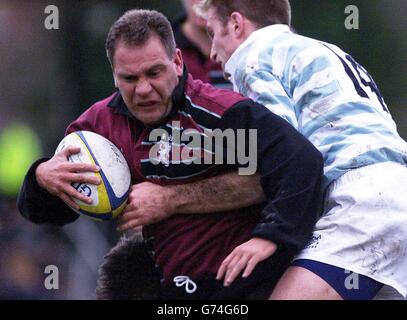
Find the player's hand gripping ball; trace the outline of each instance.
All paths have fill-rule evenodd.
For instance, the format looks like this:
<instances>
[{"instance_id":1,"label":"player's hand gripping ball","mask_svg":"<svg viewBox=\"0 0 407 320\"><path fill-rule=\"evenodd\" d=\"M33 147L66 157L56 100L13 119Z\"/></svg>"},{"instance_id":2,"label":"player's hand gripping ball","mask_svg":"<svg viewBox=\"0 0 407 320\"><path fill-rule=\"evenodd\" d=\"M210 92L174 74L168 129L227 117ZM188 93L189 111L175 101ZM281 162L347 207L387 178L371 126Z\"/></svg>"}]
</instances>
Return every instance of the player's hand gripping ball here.
<instances>
[{"instance_id":1,"label":"player's hand gripping ball","mask_svg":"<svg viewBox=\"0 0 407 320\"><path fill-rule=\"evenodd\" d=\"M77 131L68 135L61 141L56 150L56 153L69 146L80 147L82 152L70 156L67 160L73 163L83 163L94 164L100 167L100 172L89 172L88 175L95 175L99 177L101 184L97 185L78 183L73 184L74 188L88 197L92 198L92 204L87 204L79 200L74 199L81 209L77 212L97 220L109 220L115 218L122 212L126 205L131 182L130 170L126 161L123 155L115 145L107 139L100 135L89 131Z\"/></svg>"}]
</instances>

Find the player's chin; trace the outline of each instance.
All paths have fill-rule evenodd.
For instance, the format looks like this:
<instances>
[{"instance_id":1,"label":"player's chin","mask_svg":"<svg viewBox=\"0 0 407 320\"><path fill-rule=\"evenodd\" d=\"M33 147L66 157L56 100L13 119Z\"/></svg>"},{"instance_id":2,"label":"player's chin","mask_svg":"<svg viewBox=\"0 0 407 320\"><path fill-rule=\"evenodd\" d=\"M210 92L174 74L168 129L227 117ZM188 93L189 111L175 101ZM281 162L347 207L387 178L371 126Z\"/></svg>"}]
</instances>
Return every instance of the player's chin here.
<instances>
[{"instance_id":1,"label":"player's chin","mask_svg":"<svg viewBox=\"0 0 407 320\"><path fill-rule=\"evenodd\" d=\"M161 107L155 105L155 106L144 107L142 108L137 108L131 112L136 119L143 123L143 124L148 126L153 125L160 122L165 116L165 111L164 113Z\"/></svg>"},{"instance_id":2,"label":"player's chin","mask_svg":"<svg viewBox=\"0 0 407 320\"><path fill-rule=\"evenodd\" d=\"M150 113L145 113L142 115L141 115L139 119L144 125L149 126L153 126L158 124L163 121L163 120L165 117L164 113L160 112L148 112Z\"/></svg>"}]
</instances>

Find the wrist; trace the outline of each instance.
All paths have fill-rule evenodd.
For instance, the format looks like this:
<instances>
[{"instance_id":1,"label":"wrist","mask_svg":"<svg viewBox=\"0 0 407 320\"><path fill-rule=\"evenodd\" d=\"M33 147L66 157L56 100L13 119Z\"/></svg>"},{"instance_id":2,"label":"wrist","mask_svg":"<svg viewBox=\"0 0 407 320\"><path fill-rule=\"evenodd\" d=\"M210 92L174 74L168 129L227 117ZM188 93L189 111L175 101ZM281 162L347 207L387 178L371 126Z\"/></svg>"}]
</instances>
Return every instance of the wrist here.
<instances>
[{"instance_id":1,"label":"wrist","mask_svg":"<svg viewBox=\"0 0 407 320\"><path fill-rule=\"evenodd\" d=\"M42 164L39 164L35 171L35 178L38 185L43 189L45 189L45 185L42 179L42 172L43 164L45 163L40 163Z\"/></svg>"}]
</instances>

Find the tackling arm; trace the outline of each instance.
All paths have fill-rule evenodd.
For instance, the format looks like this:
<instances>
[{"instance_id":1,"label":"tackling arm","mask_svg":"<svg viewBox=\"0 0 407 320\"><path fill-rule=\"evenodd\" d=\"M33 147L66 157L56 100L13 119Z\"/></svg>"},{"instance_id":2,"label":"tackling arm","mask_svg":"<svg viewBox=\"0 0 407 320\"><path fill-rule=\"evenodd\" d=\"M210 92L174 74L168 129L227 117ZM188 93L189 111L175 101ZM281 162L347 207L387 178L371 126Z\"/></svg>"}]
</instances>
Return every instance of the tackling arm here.
<instances>
[{"instance_id":1,"label":"tackling arm","mask_svg":"<svg viewBox=\"0 0 407 320\"><path fill-rule=\"evenodd\" d=\"M163 220L174 214L207 214L247 207L255 204L259 204L265 201L265 197L260 182L260 176L257 174L249 176L240 176L237 171L186 184L165 186L162 186L148 182L133 185L129 197L129 203L119 221L118 230L122 232Z\"/></svg>"},{"instance_id":2,"label":"tackling arm","mask_svg":"<svg viewBox=\"0 0 407 320\"><path fill-rule=\"evenodd\" d=\"M178 213L188 214L195 213L211 213L231 210L251 206L265 201L265 197L260 184L260 177L258 174L250 176L243 176L235 172L222 175L195 182L189 184L170 186L169 189L174 196L175 202L175 211Z\"/></svg>"}]
</instances>

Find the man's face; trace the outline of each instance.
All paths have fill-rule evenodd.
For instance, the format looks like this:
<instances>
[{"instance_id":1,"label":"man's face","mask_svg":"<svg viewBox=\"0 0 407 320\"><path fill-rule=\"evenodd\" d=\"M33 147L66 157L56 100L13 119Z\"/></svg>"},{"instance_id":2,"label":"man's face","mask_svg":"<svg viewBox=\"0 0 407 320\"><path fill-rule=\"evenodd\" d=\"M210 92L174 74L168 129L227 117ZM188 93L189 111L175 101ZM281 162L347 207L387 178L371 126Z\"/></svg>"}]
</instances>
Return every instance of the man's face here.
<instances>
[{"instance_id":1,"label":"man's face","mask_svg":"<svg viewBox=\"0 0 407 320\"><path fill-rule=\"evenodd\" d=\"M183 74L183 65L181 53L177 48L174 58L169 58L165 49L158 36L152 36L143 46L128 46L122 41L118 41L113 59L113 73L117 87L121 94L125 103L132 115L146 125L153 125L158 123L164 119L170 112L172 107L172 94L179 81L179 77Z\"/></svg>"},{"instance_id":2,"label":"man's face","mask_svg":"<svg viewBox=\"0 0 407 320\"><path fill-rule=\"evenodd\" d=\"M223 23L218 17L216 10L214 8L210 8L207 12L207 21L206 25L209 34L212 39L211 55L211 59L221 64L223 70L226 63L239 45L233 32L233 26L231 21L229 20L225 26Z\"/></svg>"}]
</instances>

